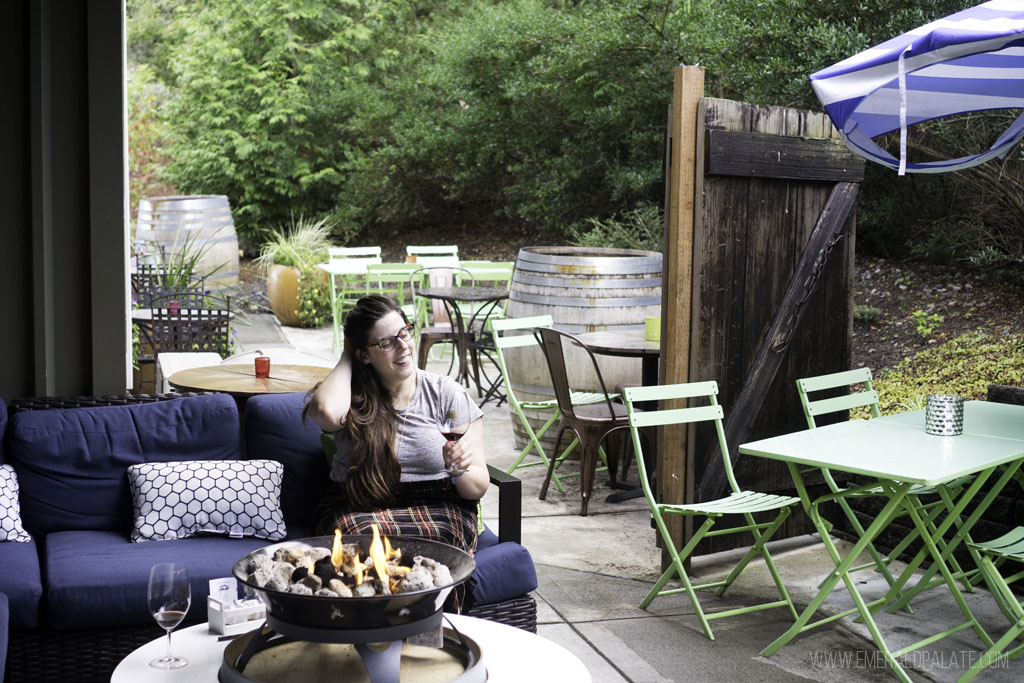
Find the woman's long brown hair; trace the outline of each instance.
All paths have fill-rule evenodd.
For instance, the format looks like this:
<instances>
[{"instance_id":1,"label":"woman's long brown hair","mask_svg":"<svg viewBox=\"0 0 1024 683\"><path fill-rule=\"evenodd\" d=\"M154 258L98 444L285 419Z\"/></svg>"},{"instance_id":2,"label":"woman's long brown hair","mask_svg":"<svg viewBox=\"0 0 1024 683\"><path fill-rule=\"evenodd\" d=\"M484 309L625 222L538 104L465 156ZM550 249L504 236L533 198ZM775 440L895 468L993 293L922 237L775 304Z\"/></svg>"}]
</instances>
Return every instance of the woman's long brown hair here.
<instances>
[{"instance_id":1,"label":"woman's long brown hair","mask_svg":"<svg viewBox=\"0 0 1024 683\"><path fill-rule=\"evenodd\" d=\"M371 365L361 362L355 355L372 341L367 338L374 324L389 313L396 312L408 323L400 307L388 298L374 295L362 298L346 316L343 329L346 347L351 351L353 361L351 386L352 390L351 405L344 427L349 440L348 468L343 486L347 501L354 509L372 510L388 507L397 492L401 470L397 457L395 440L398 417L390 394L381 384L376 372Z\"/></svg>"}]
</instances>

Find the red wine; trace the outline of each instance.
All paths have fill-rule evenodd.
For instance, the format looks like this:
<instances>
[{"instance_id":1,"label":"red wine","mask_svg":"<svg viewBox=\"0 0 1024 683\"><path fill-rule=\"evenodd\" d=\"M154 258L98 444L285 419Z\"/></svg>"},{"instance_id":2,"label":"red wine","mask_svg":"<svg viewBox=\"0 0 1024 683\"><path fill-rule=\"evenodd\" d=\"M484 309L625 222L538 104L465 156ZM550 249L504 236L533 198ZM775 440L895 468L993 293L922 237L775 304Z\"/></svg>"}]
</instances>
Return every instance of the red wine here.
<instances>
[{"instance_id":1,"label":"red wine","mask_svg":"<svg viewBox=\"0 0 1024 683\"><path fill-rule=\"evenodd\" d=\"M155 613L153 616L157 623L163 628L167 630L173 629L175 627L182 621L186 613L183 611L169 610L165 610Z\"/></svg>"},{"instance_id":2,"label":"red wine","mask_svg":"<svg viewBox=\"0 0 1024 683\"><path fill-rule=\"evenodd\" d=\"M458 441L464 433L450 432L442 432L443 436L449 441Z\"/></svg>"}]
</instances>

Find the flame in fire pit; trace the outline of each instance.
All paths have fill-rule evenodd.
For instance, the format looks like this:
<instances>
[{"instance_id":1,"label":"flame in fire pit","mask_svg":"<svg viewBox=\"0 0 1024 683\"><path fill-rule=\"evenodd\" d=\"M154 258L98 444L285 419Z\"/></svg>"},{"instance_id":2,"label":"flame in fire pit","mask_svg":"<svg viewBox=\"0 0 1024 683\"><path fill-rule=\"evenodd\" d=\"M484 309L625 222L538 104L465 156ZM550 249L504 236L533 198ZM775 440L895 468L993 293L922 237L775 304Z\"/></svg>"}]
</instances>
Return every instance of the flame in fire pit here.
<instances>
[{"instance_id":1,"label":"flame in fire pit","mask_svg":"<svg viewBox=\"0 0 1024 683\"><path fill-rule=\"evenodd\" d=\"M361 585L363 581L368 580L367 571L372 567L383 585L388 586L394 591L400 583L397 579L408 573L410 568L397 565L401 558L401 551L392 547L388 538L381 535L377 525L371 525L373 536L365 563L361 561L357 553L347 558L342 542L342 534L340 529L335 529L334 541L330 558L335 570L341 573L346 573L353 577L356 585Z\"/></svg>"}]
</instances>

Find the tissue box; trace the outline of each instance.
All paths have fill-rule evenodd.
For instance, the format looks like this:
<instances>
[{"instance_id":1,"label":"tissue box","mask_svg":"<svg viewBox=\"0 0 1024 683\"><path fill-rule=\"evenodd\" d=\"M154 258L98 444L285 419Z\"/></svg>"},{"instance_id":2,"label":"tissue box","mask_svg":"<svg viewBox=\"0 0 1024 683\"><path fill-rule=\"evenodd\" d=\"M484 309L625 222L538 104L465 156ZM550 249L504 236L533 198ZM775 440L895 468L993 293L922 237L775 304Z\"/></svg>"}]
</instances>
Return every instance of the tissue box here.
<instances>
[{"instance_id":1,"label":"tissue box","mask_svg":"<svg viewBox=\"0 0 1024 683\"><path fill-rule=\"evenodd\" d=\"M218 634L233 635L251 630L261 625L266 616L265 604L257 600L246 600L236 604L225 604L209 595L207 602L209 626L210 630Z\"/></svg>"}]
</instances>

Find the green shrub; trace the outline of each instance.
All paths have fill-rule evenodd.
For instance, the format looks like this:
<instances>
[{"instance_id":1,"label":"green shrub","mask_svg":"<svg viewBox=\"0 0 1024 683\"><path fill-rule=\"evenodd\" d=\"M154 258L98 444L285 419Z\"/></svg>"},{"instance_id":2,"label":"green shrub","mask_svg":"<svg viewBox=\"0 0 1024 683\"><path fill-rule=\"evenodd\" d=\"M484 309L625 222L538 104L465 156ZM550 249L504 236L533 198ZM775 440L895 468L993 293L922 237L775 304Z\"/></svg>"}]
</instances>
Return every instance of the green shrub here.
<instances>
[{"instance_id":1,"label":"green shrub","mask_svg":"<svg viewBox=\"0 0 1024 683\"><path fill-rule=\"evenodd\" d=\"M985 399L988 384L1024 385L1024 335L1018 334L995 335L975 332L963 335L943 344L928 349L899 363L881 374L872 384L879 394L879 408L884 415L906 410L910 407L923 405L923 398L929 394L955 394L970 400Z\"/></svg>"},{"instance_id":2,"label":"green shrub","mask_svg":"<svg viewBox=\"0 0 1024 683\"><path fill-rule=\"evenodd\" d=\"M575 227L569 230L571 244L579 246L648 250L661 252L663 248L663 214L657 206L643 203L640 207L623 213L620 217L614 217L603 220L592 218L586 220L587 229Z\"/></svg>"},{"instance_id":3,"label":"green shrub","mask_svg":"<svg viewBox=\"0 0 1024 683\"><path fill-rule=\"evenodd\" d=\"M854 306L853 317L854 321L867 324L873 323L879 320L883 315L883 310L877 307L861 305Z\"/></svg>"},{"instance_id":4,"label":"green shrub","mask_svg":"<svg viewBox=\"0 0 1024 683\"><path fill-rule=\"evenodd\" d=\"M914 324L919 335L926 339L932 336L936 329L944 320L943 316L934 313L929 314L919 309L911 313L910 317Z\"/></svg>"}]
</instances>

